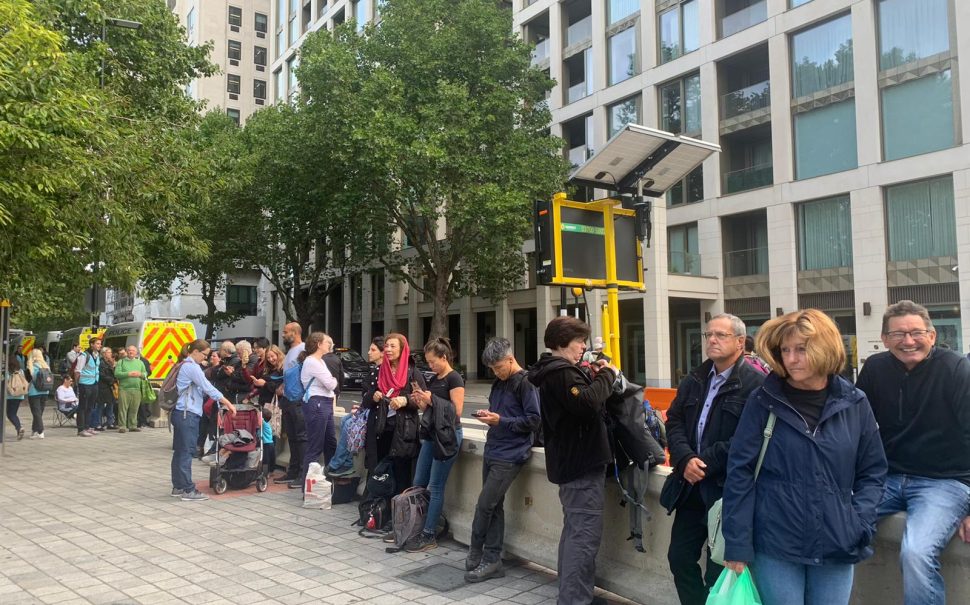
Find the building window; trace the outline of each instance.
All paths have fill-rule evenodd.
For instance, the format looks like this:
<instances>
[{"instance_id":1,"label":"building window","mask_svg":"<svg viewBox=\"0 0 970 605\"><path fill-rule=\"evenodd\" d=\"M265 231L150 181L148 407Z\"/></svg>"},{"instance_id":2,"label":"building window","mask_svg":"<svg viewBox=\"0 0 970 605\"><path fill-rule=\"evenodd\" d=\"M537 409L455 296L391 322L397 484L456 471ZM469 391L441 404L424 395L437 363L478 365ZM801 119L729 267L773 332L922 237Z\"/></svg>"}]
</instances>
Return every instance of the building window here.
<instances>
[{"instance_id":1,"label":"building window","mask_svg":"<svg viewBox=\"0 0 970 605\"><path fill-rule=\"evenodd\" d=\"M736 277L760 275L767 275L769 270L769 261L766 214L762 211L760 212L723 218L723 230L725 277Z\"/></svg>"},{"instance_id":2,"label":"building window","mask_svg":"<svg viewBox=\"0 0 970 605\"><path fill-rule=\"evenodd\" d=\"M951 175L945 177L890 187L886 189L889 261L901 261L948 256L956 256L957 248L955 222L953 181Z\"/></svg>"},{"instance_id":3,"label":"building window","mask_svg":"<svg viewBox=\"0 0 970 605\"><path fill-rule=\"evenodd\" d=\"M274 72L275 92L275 100L279 101L285 97L285 82L282 67Z\"/></svg>"},{"instance_id":4,"label":"building window","mask_svg":"<svg viewBox=\"0 0 970 605\"><path fill-rule=\"evenodd\" d=\"M356 22L356 28L358 32L362 31L366 25L367 21L367 0L358 0L354 4L354 18Z\"/></svg>"},{"instance_id":5,"label":"building window","mask_svg":"<svg viewBox=\"0 0 970 605\"><path fill-rule=\"evenodd\" d=\"M668 228L668 273L675 274L700 275L700 258L698 244L698 229L696 223Z\"/></svg>"},{"instance_id":6,"label":"building window","mask_svg":"<svg viewBox=\"0 0 970 605\"><path fill-rule=\"evenodd\" d=\"M699 166L693 170L683 179L668 190L666 197L668 206L673 207L698 202L704 200L703 173L703 166Z\"/></svg>"},{"instance_id":7,"label":"building window","mask_svg":"<svg viewBox=\"0 0 970 605\"><path fill-rule=\"evenodd\" d=\"M638 95L609 106L607 109L608 117L608 126L609 138L611 138L625 126L631 123L635 124L640 123L640 96Z\"/></svg>"},{"instance_id":8,"label":"building window","mask_svg":"<svg viewBox=\"0 0 970 605\"><path fill-rule=\"evenodd\" d=\"M238 75L229 74L227 77L227 91L232 94L239 94L240 90L240 76Z\"/></svg>"},{"instance_id":9,"label":"building window","mask_svg":"<svg viewBox=\"0 0 970 605\"><path fill-rule=\"evenodd\" d=\"M637 74L638 70L637 63L637 29L634 25L612 35L608 38L609 72L609 86L624 81Z\"/></svg>"},{"instance_id":10,"label":"building window","mask_svg":"<svg viewBox=\"0 0 970 605\"><path fill-rule=\"evenodd\" d=\"M276 35L276 43L277 55L280 56L285 52L286 48L285 30L279 30Z\"/></svg>"},{"instance_id":11,"label":"building window","mask_svg":"<svg viewBox=\"0 0 970 605\"><path fill-rule=\"evenodd\" d=\"M241 59L241 50L242 46L240 41L230 40L228 42L228 59L238 61Z\"/></svg>"},{"instance_id":12,"label":"building window","mask_svg":"<svg viewBox=\"0 0 970 605\"><path fill-rule=\"evenodd\" d=\"M631 15L639 12L639 0L607 0L608 14L608 25L612 25Z\"/></svg>"},{"instance_id":13,"label":"building window","mask_svg":"<svg viewBox=\"0 0 970 605\"><path fill-rule=\"evenodd\" d=\"M767 0L718 0L720 19L720 30L722 39L766 20L767 16Z\"/></svg>"},{"instance_id":14,"label":"building window","mask_svg":"<svg viewBox=\"0 0 970 605\"><path fill-rule=\"evenodd\" d=\"M569 57L564 62L565 81L564 91L566 96L565 103L572 103L593 93L593 81L592 74L593 52L591 47Z\"/></svg>"},{"instance_id":15,"label":"building window","mask_svg":"<svg viewBox=\"0 0 970 605\"><path fill-rule=\"evenodd\" d=\"M239 7L228 6L228 19L229 25L238 27L242 25L242 9Z\"/></svg>"},{"instance_id":16,"label":"building window","mask_svg":"<svg viewBox=\"0 0 970 605\"><path fill-rule=\"evenodd\" d=\"M286 0L277 0L277 18L276 22L277 26L277 29L282 29L287 20Z\"/></svg>"},{"instance_id":17,"label":"building window","mask_svg":"<svg viewBox=\"0 0 970 605\"><path fill-rule=\"evenodd\" d=\"M230 313L238 313L247 316L253 316L257 315L257 286L228 285L226 295L226 311Z\"/></svg>"},{"instance_id":18,"label":"building window","mask_svg":"<svg viewBox=\"0 0 970 605\"><path fill-rule=\"evenodd\" d=\"M793 35L791 56L792 66L793 97L798 98L836 87L853 81L853 57L850 14L842 16Z\"/></svg>"},{"instance_id":19,"label":"building window","mask_svg":"<svg viewBox=\"0 0 970 605\"><path fill-rule=\"evenodd\" d=\"M801 5L805 4L812 0L790 0L790 6L791 8L795 8Z\"/></svg>"},{"instance_id":20,"label":"building window","mask_svg":"<svg viewBox=\"0 0 970 605\"><path fill-rule=\"evenodd\" d=\"M857 167L857 155L855 105L854 99L831 104L818 109L796 114L794 123L795 147L796 179L804 179L851 169Z\"/></svg>"},{"instance_id":21,"label":"building window","mask_svg":"<svg viewBox=\"0 0 970 605\"><path fill-rule=\"evenodd\" d=\"M688 2L684 2L665 12L659 16L660 42L660 60L662 64L699 48L699 27L698 0L691 0Z\"/></svg>"},{"instance_id":22,"label":"building window","mask_svg":"<svg viewBox=\"0 0 970 605\"><path fill-rule=\"evenodd\" d=\"M186 20L187 38L190 45L196 41L197 14L195 6L189 12Z\"/></svg>"},{"instance_id":23,"label":"building window","mask_svg":"<svg viewBox=\"0 0 970 605\"><path fill-rule=\"evenodd\" d=\"M297 90L297 85L296 68L299 66L295 56L287 61L288 85L287 95L290 101L294 101Z\"/></svg>"},{"instance_id":24,"label":"building window","mask_svg":"<svg viewBox=\"0 0 970 605\"><path fill-rule=\"evenodd\" d=\"M797 206L798 223L799 267L801 271L845 267L852 267L852 235L849 196L840 197L804 203Z\"/></svg>"},{"instance_id":25,"label":"building window","mask_svg":"<svg viewBox=\"0 0 970 605\"><path fill-rule=\"evenodd\" d=\"M254 64L258 66L267 66L267 48L259 46L254 46Z\"/></svg>"},{"instance_id":26,"label":"building window","mask_svg":"<svg viewBox=\"0 0 970 605\"><path fill-rule=\"evenodd\" d=\"M237 109L228 108L226 111L228 117L234 121L237 126L240 125L241 118L240 111Z\"/></svg>"},{"instance_id":27,"label":"building window","mask_svg":"<svg viewBox=\"0 0 970 605\"><path fill-rule=\"evenodd\" d=\"M291 45L295 43L299 37L299 20L295 17L290 19L289 26L289 42Z\"/></svg>"},{"instance_id":28,"label":"building window","mask_svg":"<svg viewBox=\"0 0 970 605\"><path fill-rule=\"evenodd\" d=\"M253 84L253 94L254 98L259 99L266 99L266 81L257 79L254 79Z\"/></svg>"},{"instance_id":29,"label":"building window","mask_svg":"<svg viewBox=\"0 0 970 605\"><path fill-rule=\"evenodd\" d=\"M662 85L660 91L661 129L675 134L698 135L701 131L700 80L699 73Z\"/></svg>"},{"instance_id":30,"label":"building window","mask_svg":"<svg viewBox=\"0 0 970 605\"><path fill-rule=\"evenodd\" d=\"M262 33L266 33L268 30L268 19L267 15L260 13L255 13L254 18L254 27L256 32Z\"/></svg>"},{"instance_id":31,"label":"building window","mask_svg":"<svg viewBox=\"0 0 970 605\"><path fill-rule=\"evenodd\" d=\"M883 149L885 160L892 160L952 147L958 140L954 115L954 92L952 74L955 52L951 47L947 0L927 0L919 2L902 2L898 0L882 0L878 5L880 49L880 74L879 81L882 107Z\"/></svg>"}]
</instances>

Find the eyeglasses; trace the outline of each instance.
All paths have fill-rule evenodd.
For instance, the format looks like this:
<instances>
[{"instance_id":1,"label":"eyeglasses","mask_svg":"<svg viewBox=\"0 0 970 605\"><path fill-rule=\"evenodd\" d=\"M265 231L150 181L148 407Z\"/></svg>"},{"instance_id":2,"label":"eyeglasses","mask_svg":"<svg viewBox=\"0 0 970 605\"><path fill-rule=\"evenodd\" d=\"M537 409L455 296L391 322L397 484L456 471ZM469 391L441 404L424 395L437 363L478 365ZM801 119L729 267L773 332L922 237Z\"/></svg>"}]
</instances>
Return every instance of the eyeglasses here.
<instances>
[{"instance_id":1,"label":"eyeglasses","mask_svg":"<svg viewBox=\"0 0 970 605\"><path fill-rule=\"evenodd\" d=\"M902 341L908 335L914 340L921 340L927 337L931 332L930 330L920 329L909 331L895 331L887 332L886 335L891 341Z\"/></svg>"},{"instance_id":2,"label":"eyeglasses","mask_svg":"<svg viewBox=\"0 0 970 605\"><path fill-rule=\"evenodd\" d=\"M719 332L703 332L702 335L705 339L709 339L712 337L719 341L723 341L731 338L740 337L731 333Z\"/></svg>"}]
</instances>

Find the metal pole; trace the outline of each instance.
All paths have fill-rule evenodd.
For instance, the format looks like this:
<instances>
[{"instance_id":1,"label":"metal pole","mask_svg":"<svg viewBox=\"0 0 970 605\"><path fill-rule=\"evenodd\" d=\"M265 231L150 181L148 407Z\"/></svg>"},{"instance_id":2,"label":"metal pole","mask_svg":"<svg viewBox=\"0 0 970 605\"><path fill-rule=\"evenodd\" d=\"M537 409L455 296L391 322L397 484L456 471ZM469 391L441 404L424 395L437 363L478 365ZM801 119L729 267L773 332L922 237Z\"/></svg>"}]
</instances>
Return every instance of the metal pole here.
<instances>
[{"instance_id":1,"label":"metal pole","mask_svg":"<svg viewBox=\"0 0 970 605\"><path fill-rule=\"evenodd\" d=\"M616 265L616 250L613 205L609 203L604 203L604 218L606 255L607 306L609 313L608 330L604 335L613 364L618 369L622 369L621 361L619 319L618 288Z\"/></svg>"},{"instance_id":2,"label":"metal pole","mask_svg":"<svg viewBox=\"0 0 970 605\"><path fill-rule=\"evenodd\" d=\"M0 406L0 423L5 423L7 411L7 382L6 377L9 365L10 346L9 325L10 303L8 299L0 300L0 342L2 342L2 356L0 356L0 362L3 366L3 373L4 379L2 382L2 394ZM0 424L0 456L6 457L6 439L4 439L2 433L5 429L5 424Z\"/></svg>"}]
</instances>

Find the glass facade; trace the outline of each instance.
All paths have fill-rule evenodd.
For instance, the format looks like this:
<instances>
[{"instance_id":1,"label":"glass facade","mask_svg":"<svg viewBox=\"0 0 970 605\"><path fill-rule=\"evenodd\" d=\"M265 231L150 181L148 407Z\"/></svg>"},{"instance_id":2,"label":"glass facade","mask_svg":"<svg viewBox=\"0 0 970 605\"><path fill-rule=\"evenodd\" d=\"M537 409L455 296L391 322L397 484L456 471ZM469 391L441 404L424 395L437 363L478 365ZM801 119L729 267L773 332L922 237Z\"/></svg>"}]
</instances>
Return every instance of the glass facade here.
<instances>
[{"instance_id":1,"label":"glass facade","mask_svg":"<svg viewBox=\"0 0 970 605\"><path fill-rule=\"evenodd\" d=\"M799 267L801 271L845 267L852 267L852 237L850 204L848 195L834 198L809 202L798 205L798 235Z\"/></svg>"},{"instance_id":2,"label":"glass facade","mask_svg":"<svg viewBox=\"0 0 970 605\"><path fill-rule=\"evenodd\" d=\"M637 73L637 27L630 27L609 37L609 84L612 85L628 79Z\"/></svg>"},{"instance_id":3,"label":"glass facade","mask_svg":"<svg viewBox=\"0 0 970 605\"><path fill-rule=\"evenodd\" d=\"M850 15L848 14L792 35L791 62L793 95L796 98L808 95L853 81L853 59Z\"/></svg>"},{"instance_id":4,"label":"glass facade","mask_svg":"<svg viewBox=\"0 0 970 605\"><path fill-rule=\"evenodd\" d=\"M660 87L660 117L661 129L676 134L699 134L701 130L700 95L700 74L695 74Z\"/></svg>"},{"instance_id":5,"label":"glass facade","mask_svg":"<svg viewBox=\"0 0 970 605\"><path fill-rule=\"evenodd\" d=\"M639 12L639 0L608 0L608 24L611 25L635 13Z\"/></svg>"},{"instance_id":6,"label":"glass facade","mask_svg":"<svg viewBox=\"0 0 970 605\"><path fill-rule=\"evenodd\" d=\"M881 91L885 160L892 160L947 148L954 145L955 134L952 81L949 69L942 72L886 88Z\"/></svg>"},{"instance_id":7,"label":"glass facade","mask_svg":"<svg viewBox=\"0 0 970 605\"><path fill-rule=\"evenodd\" d=\"M699 27L698 0L692 0L683 3L661 14L659 18L660 63L665 63L697 49L699 45Z\"/></svg>"},{"instance_id":8,"label":"glass facade","mask_svg":"<svg viewBox=\"0 0 970 605\"><path fill-rule=\"evenodd\" d=\"M357 31L359 32L363 30L367 22L367 0L358 0L354 4L354 18L356 22Z\"/></svg>"},{"instance_id":9,"label":"glass facade","mask_svg":"<svg viewBox=\"0 0 970 605\"><path fill-rule=\"evenodd\" d=\"M957 249L954 206L954 191L952 177L948 176L940 178L894 186L886 188L889 261L902 261L956 255Z\"/></svg>"},{"instance_id":10,"label":"glass facade","mask_svg":"<svg viewBox=\"0 0 970 605\"><path fill-rule=\"evenodd\" d=\"M796 114L794 119L796 179L804 179L850 169L857 167L857 148L855 106L854 98L850 100L832 104L806 112Z\"/></svg>"},{"instance_id":11,"label":"glass facade","mask_svg":"<svg viewBox=\"0 0 970 605\"><path fill-rule=\"evenodd\" d=\"M696 223L668 228L668 269L670 273L675 274L700 275L700 259L698 243L698 229Z\"/></svg>"},{"instance_id":12,"label":"glass facade","mask_svg":"<svg viewBox=\"0 0 970 605\"><path fill-rule=\"evenodd\" d=\"M667 204L672 207L702 201L704 198L703 175L703 166L698 166L683 179L672 187L666 194Z\"/></svg>"},{"instance_id":13,"label":"glass facade","mask_svg":"<svg viewBox=\"0 0 970 605\"><path fill-rule=\"evenodd\" d=\"M878 16L880 51L880 68L884 70L896 67L941 53L945 53L950 51L948 8L948 0L881 0L878 4Z\"/></svg>"},{"instance_id":14,"label":"glass facade","mask_svg":"<svg viewBox=\"0 0 970 605\"><path fill-rule=\"evenodd\" d=\"M609 106L607 110L608 120L608 135L610 139L621 129L626 125L630 123L640 123L640 98L639 95Z\"/></svg>"},{"instance_id":15,"label":"glass facade","mask_svg":"<svg viewBox=\"0 0 970 605\"><path fill-rule=\"evenodd\" d=\"M282 67L274 72L275 94L275 100L279 101L285 98L285 82Z\"/></svg>"}]
</instances>

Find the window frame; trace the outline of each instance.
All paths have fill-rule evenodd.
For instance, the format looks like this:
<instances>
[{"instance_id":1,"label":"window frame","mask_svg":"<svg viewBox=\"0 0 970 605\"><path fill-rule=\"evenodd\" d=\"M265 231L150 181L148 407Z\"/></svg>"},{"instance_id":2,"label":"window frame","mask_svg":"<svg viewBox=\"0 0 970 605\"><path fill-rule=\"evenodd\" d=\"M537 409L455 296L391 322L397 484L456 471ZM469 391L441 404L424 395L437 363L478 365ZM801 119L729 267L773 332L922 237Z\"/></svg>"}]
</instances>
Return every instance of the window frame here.
<instances>
[{"instance_id":1,"label":"window frame","mask_svg":"<svg viewBox=\"0 0 970 605\"><path fill-rule=\"evenodd\" d=\"M227 74L227 92L230 94L240 94L241 86L241 76L236 74Z\"/></svg>"},{"instance_id":2,"label":"window frame","mask_svg":"<svg viewBox=\"0 0 970 605\"><path fill-rule=\"evenodd\" d=\"M268 49L269 48L257 45L254 45L253 57L254 65L266 67L268 64Z\"/></svg>"},{"instance_id":3,"label":"window frame","mask_svg":"<svg viewBox=\"0 0 970 605\"><path fill-rule=\"evenodd\" d=\"M623 21L626 27L618 27L607 32L606 41L606 63L607 87L612 86L626 81L640 74L641 72L639 22L639 13L635 17L631 16L626 18L631 21ZM621 35L627 34L628 32L632 32L633 42L633 58L632 65L633 73L628 74L622 79L613 81L613 53L614 51L612 43L614 39Z\"/></svg>"},{"instance_id":4,"label":"window frame","mask_svg":"<svg viewBox=\"0 0 970 605\"><path fill-rule=\"evenodd\" d=\"M255 99L260 99L265 100L267 95L267 84L266 80L254 78L253 83L253 95ZM259 94L261 88L262 90L262 95Z\"/></svg>"},{"instance_id":5,"label":"window frame","mask_svg":"<svg viewBox=\"0 0 970 605\"><path fill-rule=\"evenodd\" d=\"M693 71L676 78L656 85L658 106L658 123L661 130L665 130L674 134L679 134L696 137L700 135L703 127L702 114L698 106L698 127L696 131L689 131L685 129L687 121L687 87L686 83L688 79L697 78L699 88L701 83L699 71ZM663 93L664 90L672 87L675 83L679 85L680 99L680 110L681 114L680 119L681 123L678 132L674 132L665 128ZM701 102L702 93L699 93L697 103Z\"/></svg>"},{"instance_id":6,"label":"window frame","mask_svg":"<svg viewBox=\"0 0 970 605\"><path fill-rule=\"evenodd\" d=\"M269 19L268 15L258 12L254 12L254 28L256 32L261 33L268 33L268 27ZM262 19L262 30L260 26L261 17Z\"/></svg>"},{"instance_id":7,"label":"window frame","mask_svg":"<svg viewBox=\"0 0 970 605\"><path fill-rule=\"evenodd\" d=\"M620 128L614 128L613 115L613 109L618 107L631 101L635 101L635 118L636 122L630 122L626 123L641 123L643 115L643 105L642 94L639 92L631 96L626 97L610 104L606 105L607 117L607 139L612 138Z\"/></svg>"},{"instance_id":8,"label":"window frame","mask_svg":"<svg viewBox=\"0 0 970 605\"><path fill-rule=\"evenodd\" d=\"M241 124L241 113L239 109L231 108L226 108L226 114L229 118L235 122L237 126Z\"/></svg>"},{"instance_id":9,"label":"window frame","mask_svg":"<svg viewBox=\"0 0 970 605\"><path fill-rule=\"evenodd\" d=\"M697 46L691 49L686 49L686 21L684 11L684 7L689 4L695 4L696 10L700 11L699 0L682 0L657 13L656 18L656 33L657 55L658 65L662 65L668 63L698 50L701 46L699 42L700 28L699 20L695 24L695 28L698 38L698 42ZM678 54L667 59L664 59L662 32L662 20L664 16L673 12L676 11L678 20L677 29L678 40L677 41Z\"/></svg>"},{"instance_id":10,"label":"window frame","mask_svg":"<svg viewBox=\"0 0 970 605\"><path fill-rule=\"evenodd\" d=\"M226 312L233 313L238 313L248 317L258 316L258 287L249 285L239 284L228 284L226 291L225 302L226 308ZM241 300L242 297L237 295L243 292L246 292L245 301ZM236 296L232 296L235 292Z\"/></svg>"},{"instance_id":11,"label":"window frame","mask_svg":"<svg viewBox=\"0 0 970 605\"><path fill-rule=\"evenodd\" d=\"M241 7L229 5L228 8L228 25L233 26L242 27L243 21L243 12ZM234 22L234 16L235 18L238 22Z\"/></svg>"},{"instance_id":12,"label":"window frame","mask_svg":"<svg viewBox=\"0 0 970 605\"><path fill-rule=\"evenodd\" d=\"M844 269L854 269L853 243L852 238L853 234L851 204L851 195L847 192L842 194L800 202L795 205L797 270L801 272L806 271L820 271ZM812 205L824 204L831 203L844 204L846 214L848 230L848 249L844 251L848 264L808 268L805 264L805 232L806 222L804 214L806 208Z\"/></svg>"},{"instance_id":13,"label":"window frame","mask_svg":"<svg viewBox=\"0 0 970 605\"><path fill-rule=\"evenodd\" d=\"M227 58L230 60L241 61L242 51L242 42L237 40L229 39L227 41Z\"/></svg>"}]
</instances>

